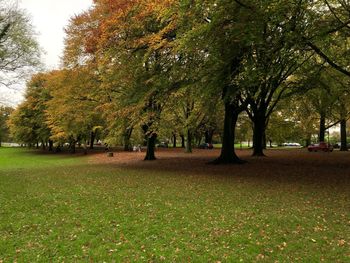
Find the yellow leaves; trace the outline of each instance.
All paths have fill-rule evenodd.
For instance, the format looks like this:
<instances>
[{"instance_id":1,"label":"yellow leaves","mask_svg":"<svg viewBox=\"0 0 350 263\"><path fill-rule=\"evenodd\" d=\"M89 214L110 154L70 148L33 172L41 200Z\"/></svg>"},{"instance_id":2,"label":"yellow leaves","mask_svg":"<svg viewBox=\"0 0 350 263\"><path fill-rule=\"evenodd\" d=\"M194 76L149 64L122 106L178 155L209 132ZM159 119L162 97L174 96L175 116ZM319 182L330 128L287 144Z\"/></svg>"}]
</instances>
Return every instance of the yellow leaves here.
<instances>
[{"instance_id":1,"label":"yellow leaves","mask_svg":"<svg viewBox=\"0 0 350 263\"><path fill-rule=\"evenodd\" d=\"M341 247L345 246L347 242L343 239L339 239L341 240L338 240L338 246Z\"/></svg>"}]
</instances>

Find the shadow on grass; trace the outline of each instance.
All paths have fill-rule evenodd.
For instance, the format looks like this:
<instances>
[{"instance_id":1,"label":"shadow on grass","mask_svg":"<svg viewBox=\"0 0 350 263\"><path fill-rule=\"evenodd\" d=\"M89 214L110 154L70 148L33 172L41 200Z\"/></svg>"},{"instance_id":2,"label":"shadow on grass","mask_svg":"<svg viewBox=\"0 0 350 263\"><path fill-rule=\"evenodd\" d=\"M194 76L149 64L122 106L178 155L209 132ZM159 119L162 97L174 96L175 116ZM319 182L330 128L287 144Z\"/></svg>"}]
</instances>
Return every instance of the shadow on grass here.
<instances>
[{"instance_id":1,"label":"shadow on grass","mask_svg":"<svg viewBox=\"0 0 350 263\"><path fill-rule=\"evenodd\" d=\"M140 171L148 175L153 172L162 173L173 173L182 176L194 175L199 177L204 176L208 176L218 178L242 178L255 180L258 182L267 182L271 181L288 183L297 182L302 184L329 185L337 185L346 187L350 186L350 153L344 152L322 153L311 153L307 152L303 149L290 151L278 150L266 150L267 157L261 158L251 156L251 151L245 150L237 151L238 156L247 161L244 165L209 165L208 163L212 161L219 155L219 151L197 151L190 155L179 152L172 152L169 150L157 152L157 160L154 162L143 161L140 156L131 157L126 160L122 153L117 154L115 158L110 160L101 155L97 155L101 160L100 165L108 166Z\"/></svg>"}]
</instances>

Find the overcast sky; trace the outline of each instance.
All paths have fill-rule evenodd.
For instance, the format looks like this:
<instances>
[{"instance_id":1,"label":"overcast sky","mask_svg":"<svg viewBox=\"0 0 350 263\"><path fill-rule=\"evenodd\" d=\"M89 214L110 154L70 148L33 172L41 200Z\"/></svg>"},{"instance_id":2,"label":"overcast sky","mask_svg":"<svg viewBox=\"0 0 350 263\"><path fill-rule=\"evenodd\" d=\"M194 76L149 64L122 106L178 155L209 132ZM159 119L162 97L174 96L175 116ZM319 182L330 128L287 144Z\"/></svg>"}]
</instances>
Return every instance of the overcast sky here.
<instances>
[{"instance_id":1,"label":"overcast sky","mask_svg":"<svg viewBox=\"0 0 350 263\"><path fill-rule=\"evenodd\" d=\"M78 14L82 11L88 9L92 4L92 0L19 0L19 7L25 9L31 17L32 23L38 33L38 39L39 43L46 53L43 57L45 63L49 69L59 66L59 59L62 53L64 37L64 29L68 24L69 20L74 14Z\"/></svg>"},{"instance_id":2,"label":"overcast sky","mask_svg":"<svg viewBox=\"0 0 350 263\"><path fill-rule=\"evenodd\" d=\"M42 59L47 69L53 69L58 67L60 63L60 58L62 55L65 33L64 35L64 28L68 25L70 17L83 11L88 9L92 4L92 0L18 0L18 7L26 10L26 12L30 17L35 30L38 34L37 38L41 47L45 53L42 55L43 59ZM24 79L21 84L17 85L11 89L4 87L0 87L0 104L5 103L13 106L19 103L22 99L22 95L25 88Z\"/></svg>"}]
</instances>

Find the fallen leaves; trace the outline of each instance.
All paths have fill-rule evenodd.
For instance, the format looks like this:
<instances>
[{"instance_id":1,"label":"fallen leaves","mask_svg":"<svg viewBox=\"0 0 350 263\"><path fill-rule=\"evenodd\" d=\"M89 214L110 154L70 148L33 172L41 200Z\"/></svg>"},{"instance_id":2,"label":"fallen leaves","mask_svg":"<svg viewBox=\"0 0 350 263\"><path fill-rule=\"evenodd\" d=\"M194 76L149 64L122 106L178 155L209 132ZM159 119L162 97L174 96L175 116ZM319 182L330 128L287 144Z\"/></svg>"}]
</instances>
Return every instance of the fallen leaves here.
<instances>
[{"instance_id":1,"label":"fallen leaves","mask_svg":"<svg viewBox=\"0 0 350 263\"><path fill-rule=\"evenodd\" d=\"M341 240L338 240L338 246L343 247L345 245L346 245L347 242L343 239L339 239Z\"/></svg>"}]
</instances>

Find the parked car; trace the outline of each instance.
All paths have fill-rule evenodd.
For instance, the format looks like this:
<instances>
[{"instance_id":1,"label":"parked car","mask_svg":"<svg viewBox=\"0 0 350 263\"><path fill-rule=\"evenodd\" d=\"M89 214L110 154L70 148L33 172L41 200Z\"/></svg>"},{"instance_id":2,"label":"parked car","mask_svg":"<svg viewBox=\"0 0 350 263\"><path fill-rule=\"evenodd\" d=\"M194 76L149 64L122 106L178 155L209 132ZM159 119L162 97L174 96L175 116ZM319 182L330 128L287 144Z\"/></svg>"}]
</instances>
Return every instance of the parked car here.
<instances>
[{"instance_id":1,"label":"parked car","mask_svg":"<svg viewBox=\"0 0 350 263\"><path fill-rule=\"evenodd\" d=\"M332 152L333 150L333 146L330 144L325 142L321 142L317 144L312 144L308 146L308 151L311 152L323 151L324 152Z\"/></svg>"},{"instance_id":2,"label":"parked car","mask_svg":"<svg viewBox=\"0 0 350 263\"><path fill-rule=\"evenodd\" d=\"M333 145L334 150L335 149L339 149L341 146L341 142L339 142L334 144ZM349 149L350 149L350 145L348 142L347 147Z\"/></svg>"},{"instance_id":3,"label":"parked car","mask_svg":"<svg viewBox=\"0 0 350 263\"><path fill-rule=\"evenodd\" d=\"M209 143L203 143L199 145L199 148L202 149L213 149L213 147L214 149L213 144Z\"/></svg>"},{"instance_id":4,"label":"parked car","mask_svg":"<svg viewBox=\"0 0 350 263\"><path fill-rule=\"evenodd\" d=\"M162 148L168 148L168 143L166 142L160 142L157 146L157 147Z\"/></svg>"},{"instance_id":5,"label":"parked car","mask_svg":"<svg viewBox=\"0 0 350 263\"><path fill-rule=\"evenodd\" d=\"M290 142L286 143L283 143L282 146L287 147L300 147L302 146L298 143Z\"/></svg>"}]
</instances>

